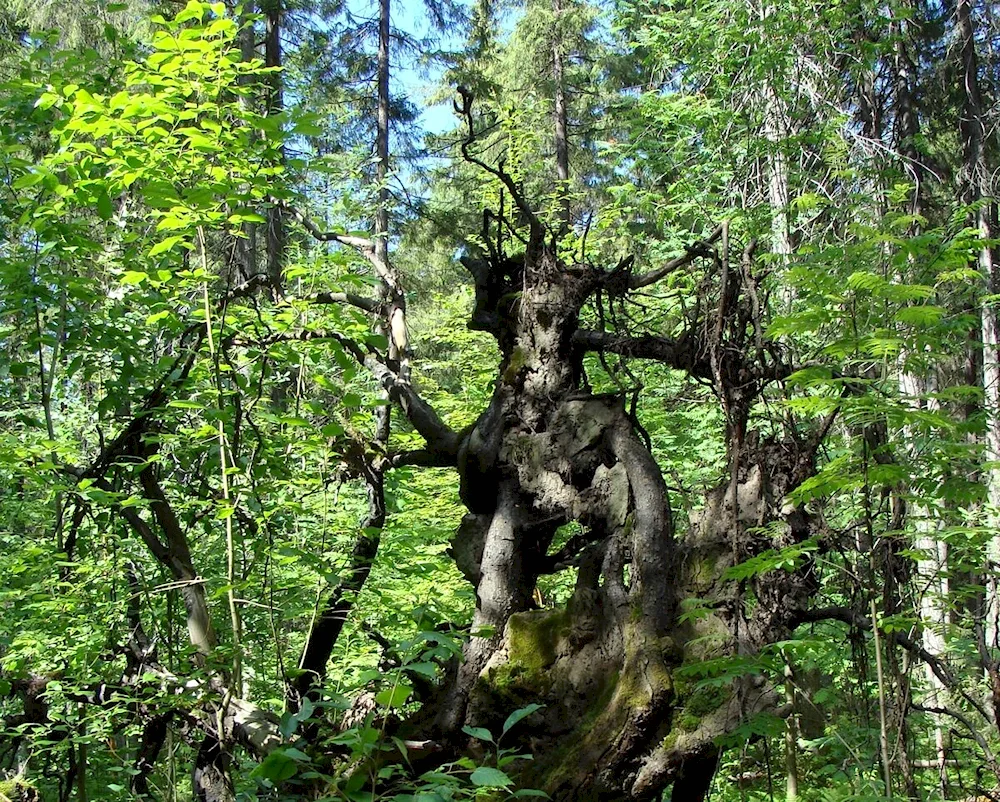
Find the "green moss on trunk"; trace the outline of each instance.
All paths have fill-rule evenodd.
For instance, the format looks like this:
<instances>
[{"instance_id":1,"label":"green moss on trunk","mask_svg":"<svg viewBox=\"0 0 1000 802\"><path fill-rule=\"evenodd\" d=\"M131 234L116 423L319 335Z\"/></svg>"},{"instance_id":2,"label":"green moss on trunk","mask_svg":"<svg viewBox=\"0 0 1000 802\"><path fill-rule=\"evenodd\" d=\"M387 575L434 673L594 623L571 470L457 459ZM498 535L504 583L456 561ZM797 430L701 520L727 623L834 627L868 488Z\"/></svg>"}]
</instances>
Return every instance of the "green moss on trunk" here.
<instances>
[{"instance_id":1,"label":"green moss on trunk","mask_svg":"<svg viewBox=\"0 0 1000 802\"><path fill-rule=\"evenodd\" d=\"M480 692L488 694L495 702L493 710L513 710L539 698L551 690L553 678L548 670L556 661L559 642L568 635L568 615L564 610L534 611L513 614L508 621L506 631L507 659L502 664L488 669L480 679Z\"/></svg>"},{"instance_id":2,"label":"green moss on trunk","mask_svg":"<svg viewBox=\"0 0 1000 802\"><path fill-rule=\"evenodd\" d=\"M552 665L556 659L558 642L568 634L568 614L563 610L516 613L509 618L507 626L507 643L509 651L509 663L517 665L531 672L541 671Z\"/></svg>"}]
</instances>

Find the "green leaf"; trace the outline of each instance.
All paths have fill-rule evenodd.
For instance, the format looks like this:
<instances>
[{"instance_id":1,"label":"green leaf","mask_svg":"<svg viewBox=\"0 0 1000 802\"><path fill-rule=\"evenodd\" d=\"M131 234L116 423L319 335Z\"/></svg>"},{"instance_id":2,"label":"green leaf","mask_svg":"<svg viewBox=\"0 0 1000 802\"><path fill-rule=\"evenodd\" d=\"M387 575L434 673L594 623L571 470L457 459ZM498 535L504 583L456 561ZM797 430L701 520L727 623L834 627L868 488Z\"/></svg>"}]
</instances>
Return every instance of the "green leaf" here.
<instances>
[{"instance_id":1,"label":"green leaf","mask_svg":"<svg viewBox=\"0 0 1000 802\"><path fill-rule=\"evenodd\" d=\"M943 307L932 305L917 305L919 306L904 307L896 312L895 317L897 321L906 325L917 326L927 326L936 324L945 316L946 311Z\"/></svg>"},{"instance_id":2,"label":"green leaf","mask_svg":"<svg viewBox=\"0 0 1000 802\"><path fill-rule=\"evenodd\" d=\"M433 679L437 676L437 665L432 662L417 662L406 664L403 668L407 671L426 677Z\"/></svg>"},{"instance_id":3,"label":"green leaf","mask_svg":"<svg viewBox=\"0 0 1000 802\"><path fill-rule=\"evenodd\" d=\"M298 416L282 416L277 420L281 423L291 427L309 427L313 425L309 420Z\"/></svg>"},{"instance_id":4,"label":"green leaf","mask_svg":"<svg viewBox=\"0 0 1000 802\"><path fill-rule=\"evenodd\" d=\"M109 220L113 215L113 208L111 200L106 191L102 190L97 197L97 208L98 214L102 220Z\"/></svg>"},{"instance_id":5,"label":"green leaf","mask_svg":"<svg viewBox=\"0 0 1000 802\"><path fill-rule=\"evenodd\" d=\"M304 721L309 719L315 711L315 704L310 698L306 697L302 701L298 710L294 716L299 721Z\"/></svg>"},{"instance_id":6,"label":"green leaf","mask_svg":"<svg viewBox=\"0 0 1000 802\"><path fill-rule=\"evenodd\" d=\"M148 279L148 275L144 272L128 270L123 274L121 280L123 284L130 285L138 285L144 282Z\"/></svg>"},{"instance_id":7,"label":"green leaf","mask_svg":"<svg viewBox=\"0 0 1000 802\"><path fill-rule=\"evenodd\" d=\"M174 235L164 239L157 243L150 249L149 254L150 257L155 257L162 253L169 251L174 248L175 245L184 241L186 237L179 235Z\"/></svg>"},{"instance_id":8,"label":"green leaf","mask_svg":"<svg viewBox=\"0 0 1000 802\"><path fill-rule=\"evenodd\" d=\"M869 272L859 271L850 275L847 280L847 286L853 290L873 292L881 289L886 283L885 279L881 276Z\"/></svg>"},{"instance_id":9,"label":"green leaf","mask_svg":"<svg viewBox=\"0 0 1000 802\"><path fill-rule=\"evenodd\" d=\"M227 222L233 225L240 225L246 223L265 223L267 219L259 214L251 212L239 212L233 214L228 217Z\"/></svg>"},{"instance_id":10,"label":"green leaf","mask_svg":"<svg viewBox=\"0 0 1000 802\"><path fill-rule=\"evenodd\" d=\"M18 189L27 188L36 185L44 180L46 174L40 170L33 170L22 175L13 182L13 188Z\"/></svg>"},{"instance_id":11,"label":"green leaf","mask_svg":"<svg viewBox=\"0 0 1000 802\"><path fill-rule=\"evenodd\" d=\"M294 776L298 770L298 765L296 761L285 754L282 749L269 754L252 773L275 784L283 782Z\"/></svg>"},{"instance_id":12,"label":"green leaf","mask_svg":"<svg viewBox=\"0 0 1000 802\"><path fill-rule=\"evenodd\" d=\"M505 788L511 786L513 781L503 772L497 769L490 767L481 766L471 774L470 779L475 786L487 788Z\"/></svg>"},{"instance_id":13,"label":"green leaf","mask_svg":"<svg viewBox=\"0 0 1000 802\"><path fill-rule=\"evenodd\" d=\"M489 730L481 727L464 726L462 729L464 733L475 739L492 743L494 742L493 737Z\"/></svg>"},{"instance_id":14,"label":"green leaf","mask_svg":"<svg viewBox=\"0 0 1000 802\"><path fill-rule=\"evenodd\" d=\"M377 704L390 708L400 708L406 703L412 693L412 688L404 685L397 685L393 687L386 689L376 694L375 700Z\"/></svg>"},{"instance_id":15,"label":"green leaf","mask_svg":"<svg viewBox=\"0 0 1000 802\"><path fill-rule=\"evenodd\" d=\"M324 436L334 438L338 437L344 434L344 428L339 424L332 422L325 425L321 428L321 432Z\"/></svg>"},{"instance_id":16,"label":"green leaf","mask_svg":"<svg viewBox=\"0 0 1000 802\"><path fill-rule=\"evenodd\" d=\"M502 734L506 734L512 727L525 718L542 708L542 705L536 704L530 704L515 711L508 716L502 728Z\"/></svg>"},{"instance_id":17,"label":"green leaf","mask_svg":"<svg viewBox=\"0 0 1000 802\"><path fill-rule=\"evenodd\" d=\"M832 372L829 368L823 367L807 367L794 372L788 376L785 381L789 384L807 386L823 385L825 383L829 383L832 377Z\"/></svg>"},{"instance_id":18,"label":"green leaf","mask_svg":"<svg viewBox=\"0 0 1000 802\"><path fill-rule=\"evenodd\" d=\"M208 5L196 0L189 0L185 8L178 13L174 18L173 22L178 24L192 20L202 21L205 13L208 9Z\"/></svg>"},{"instance_id":19,"label":"green leaf","mask_svg":"<svg viewBox=\"0 0 1000 802\"><path fill-rule=\"evenodd\" d=\"M777 570L791 571L795 570L804 562L807 554L815 551L819 548L814 540L808 540L798 544L794 544L779 550L769 549L743 562L728 568L724 575L726 579L739 581Z\"/></svg>"}]
</instances>

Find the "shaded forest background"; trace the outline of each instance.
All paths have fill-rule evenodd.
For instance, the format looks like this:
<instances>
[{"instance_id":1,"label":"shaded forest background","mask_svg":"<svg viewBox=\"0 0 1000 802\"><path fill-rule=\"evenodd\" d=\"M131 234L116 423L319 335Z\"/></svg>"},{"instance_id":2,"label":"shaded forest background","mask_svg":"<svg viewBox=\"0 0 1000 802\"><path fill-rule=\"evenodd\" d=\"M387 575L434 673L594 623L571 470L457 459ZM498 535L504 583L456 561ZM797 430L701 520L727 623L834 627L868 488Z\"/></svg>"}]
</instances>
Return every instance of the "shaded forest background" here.
<instances>
[{"instance_id":1,"label":"shaded forest background","mask_svg":"<svg viewBox=\"0 0 1000 802\"><path fill-rule=\"evenodd\" d=\"M211 3L0 2L0 800L368 800L558 799L769 800L1000 799L1000 351L997 213L1000 10L988 0L840 2L491 0L410 7L318 0ZM452 124L425 133L419 111L430 102L453 110ZM427 97L404 96L424 69Z\"/></svg>"}]
</instances>

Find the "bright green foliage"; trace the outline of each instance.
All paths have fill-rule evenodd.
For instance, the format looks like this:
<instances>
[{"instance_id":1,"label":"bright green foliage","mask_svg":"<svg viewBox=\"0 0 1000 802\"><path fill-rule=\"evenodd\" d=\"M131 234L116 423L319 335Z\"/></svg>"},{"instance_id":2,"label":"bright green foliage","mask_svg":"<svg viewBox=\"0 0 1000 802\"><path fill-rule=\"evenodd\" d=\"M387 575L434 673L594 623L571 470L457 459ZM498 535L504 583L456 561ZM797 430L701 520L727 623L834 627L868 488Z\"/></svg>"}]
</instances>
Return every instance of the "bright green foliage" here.
<instances>
[{"instance_id":1,"label":"bright green foliage","mask_svg":"<svg viewBox=\"0 0 1000 802\"><path fill-rule=\"evenodd\" d=\"M256 698L281 697L273 675L302 640L271 608L295 623L311 610L312 595L292 591L293 586L319 588L339 575L336 542L327 532L349 533L361 509L350 504L330 509L330 479L352 426L366 427L365 400L350 388L356 371L336 340L319 338L306 347L280 342L304 323L294 299L262 315L241 301L226 255L243 222L260 220L253 207L281 186L274 150L282 140L282 119L254 116L240 102L244 78L262 75L260 63L239 61L234 49L235 25L222 7L193 2L170 23L160 19L144 58L119 62L104 84L92 80L96 57L54 54L42 45L25 50L2 111L12 130L32 133L6 142L7 190L1 212L12 233L4 241L4 408L9 411L2 433L4 484L13 491L3 499L4 608L9 611L0 662L12 676L55 674L86 680L87 688L49 683L47 703L74 727L73 739L44 746L58 757L71 748L131 735L133 723L121 730L127 706L78 708L73 696L121 675L122 659L115 646L128 638L127 608L137 591L150 612L146 625L170 670L187 663L177 585L146 560L121 518L122 511L149 507L133 483L141 464L119 466L113 485L76 477L151 397L163 394L149 413L157 418L157 461L181 522L195 546L193 558L206 578L210 607L221 607L227 594L223 524L234 519L239 550L236 595L252 597L243 609L244 649L264 659L246 668L246 678ZM337 402L338 414L320 400L288 411L258 408L259 395L284 380L287 368ZM128 757L91 749L91 768L103 799L117 798L129 782L107 782L106 771L131 771ZM363 318L330 314L338 337L368 336ZM219 432L226 446L229 500L220 493ZM138 565L138 591L128 583L126 567L133 559ZM335 355L314 371L318 351ZM325 503L303 506L302 499L317 494ZM183 368L189 348L194 360L186 376Z\"/></svg>"},{"instance_id":2,"label":"bright green foliage","mask_svg":"<svg viewBox=\"0 0 1000 802\"><path fill-rule=\"evenodd\" d=\"M0 227L0 715L31 756L24 776L55 799L57 782L43 767L86 758L91 799L130 799L140 732L133 701L179 717L199 702L205 676L187 636L181 584L129 528L128 513L154 520L139 474L151 463L185 534L218 631L206 668L240 673L246 696L276 716L281 744L258 763L233 769L241 800L313 782L337 799L450 800L537 797L514 782L523 754L504 746L529 726L534 703L511 713L501 729L466 728L480 760L464 758L412 777L407 747L384 737L387 716L406 716L459 650L475 598L447 552L463 513L451 472L404 467L388 474L388 515L376 561L333 654L324 694L287 710L285 695L312 619L352 569L347 560L367 510L362 475L381 398L362 361L386 342L359 308L312 302L319 292L379 293L364 258L291 235L282 294L247 275L238 254L274 196L320 212L316 219L352 230L371 217L369 59L358 31L299 14L285 85L310 112L263 113L258 88L271 75L258 60L243 60L231 9L192 0L170 20L111 5L76 21L61 39L38 33L52 5L0 9L0 135L4 158ZM752 347L798 369L770 388L749 415L759 437L824 435L821 467L783 500L807 508L821 524L811 538L737 562L722 577L751 609L747 586L773 572L812 571L815 608L846 608L871 620L808 622L758 654L720 655L708 634L675 675L678 729L692 733L747 675L780 689L791 671L800 800L884 799L878 701L888 704L893 754L933 764L935 718L917 709L931 686L913 646L938 630L949 678L951 797L986 781L983 744L997 751L996 725L975 708L991 703L983 673L982 610L990 583L985 501L979 305L988 301L975 259L983 243L955 189L962 173L950 24L940 8L909 5L616 2L610 23L588 4L532 2L504 29L493 3L477 3L467 44L449 75L473 91L478 157L507 171L550 220L555 218L552 46L567 54L573 227L560 244L564 257L613 267L630 254L638 272L664 264L726 220L729 266L763 277ZM493 339L465 327L474 296L454 258L485 247L482 209L500 210L500 182L456 159L432 171L430 197L412 216L398 204L394 260L407 282L416 386L455 431L474 423L493 393L500 360ZM584 361L590 388L631 398L669 490L679 539L702 512L709 492L727 482L732 420L706 379L607 354ZM583 312L585 326L675 338L706 318L722 256L687 264L625 304L606 300ZM770 799L783 781L786 718L750 716L726 736L712 799ZM193 685L151 674L91 705L94 689L122 678L136 608L163 667ZM189 797L191 749L175 732L149 782L161 799ZM912 84L922 128L909 144L897 116L899 47L914 50ZM15 683L45 677L44 700L58 731L20 719ZM152 448L89 471L101 452L138 419ZM359 694L371 700L369 712L322 745L309 742L309 727L327 715L347 719ZM575 568L540 581L542 605L560 609L573 594ZM695 597L683 600L680 624L694 626L719 612ZM423 439L395 418L390 453L420 448ZM942 573L949 581L936 622L921 603ZM947 564L926 575L928 533L947 550ZM921 798L938 799L936 771L919 770L914 784ZM505 196L509 225L500 249L516 253L518 223ZM908 144L929 168L919 175L899 150ZM552 550L583 530L576 524L561 529ZM333 769L323 750L346 756ZM747 538L781 535L749 527ZM325 63L338 38L341 58Z\"/></svg>"}]
</instances>

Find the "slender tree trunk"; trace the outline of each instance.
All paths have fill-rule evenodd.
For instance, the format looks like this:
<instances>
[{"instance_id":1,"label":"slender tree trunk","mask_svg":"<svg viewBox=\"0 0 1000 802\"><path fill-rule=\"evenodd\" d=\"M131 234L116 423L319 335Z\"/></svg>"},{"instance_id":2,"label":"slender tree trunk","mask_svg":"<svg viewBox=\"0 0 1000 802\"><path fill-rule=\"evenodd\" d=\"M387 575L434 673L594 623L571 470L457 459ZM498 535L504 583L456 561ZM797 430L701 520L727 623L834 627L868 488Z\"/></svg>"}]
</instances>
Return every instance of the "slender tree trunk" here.
<instances>
[{"instance_id":1,"label":"slender tree trunk","mask_svg":"<svg viewBox=\"0 0 1000 802\"><path fill-rule=\"evenodd\" d=\"M917 508L914 513L924 517L915 521L918 534L916 545L917 551L930 557L918 559L917 572L923 592L920 598L919 607L922 624L922 642L925 649L933 655L944 655L946 641L944 631L947 624L947 598L949 585L947 575L947 544L938 537L938 527L935 521L929 517L927 509ZM947 798L948 788L947 759L948 743L945 726L940 716L934 716L934 739L942 798ZM931 707L945 707L947 690L942 682L930 668L925 666L925 674L929 690L926 696L926 704Z\"/></svg>"},{"instance_id":2,"label":"slender tree trunk","mask_svg":"<svg viewBox=\"0 0 1000 802\"><path fill-rule=\"evenodd\" d=\"M894 91L896 103L896 129L899 140L897 147L904 160L903 168L914 181L914 189L912 195L911 214L920 214L922 210L922 194L924 171L920 154L917 148L917 141L920 131L920 126L915 94L915 68L907 47L906 21L894 20L890 28L895 39L893 59L894 63Z\"/></svg>"},{"instance_id":3,"label":"slender tree trunk","mask_svg":"<svg viewBox=\"0 0 1000 802\"><path fill-rule=\"evenodd\" d=\"M324 606L312 623L298 667L300 672L289 688L286 706L293 711L298 709L302 699L314 694L326 674L327 663L352 609L355 599L369 577L380 543L380 534L385 522L385 504L383 474L370 468L366 478L369 508L343 574L343 578L330 594Z\"/></svg>"},{"instance_id":4,"label":"slender tree trunk","mask_svg":"<svg viewBox=\"0 0 1000 802\"><path fill-rule=\"evenodd\" d=\"M387 184L389 172L389 147L390 103L389 88L390 66L390 0L379 0L379 28L377 62L377 108L376 159L377 206L374 225L376 256L384 265L389 265L388 246L389 218L389 202L390 198Z\"/></svg>"},{"instance_id":5,"label":"slender tree trunk","mask_svg":"<svg viewBox=\"0 0 1000 802\"><path fill-rule=\"evenodd\" d=\"M1000 422L1000 326L994 301L986 301L981 308L982 365L982 380L986 421L983 477L987 491L987 505L986 518L987 526L995 531L1000 530ZM987 647L994 650L1000 647L1000 535L989 540L987 551ZM986 280L986 296L996 296L1000 288L992 252L989 247L982 247L979 254L979 266ZM984 210L979 210L978 223L981 237L985 240L991 237L991 227Z\"/></svg>"},{"instance_id":6,"label":"slender tree trunk","mask_svg":"<svg viewBox=\"0 0 1000 802\"><path fill-rule=\"evenodd\" d=\"M916 562L916 577L918 585L917 611L922 624L921 635L922 645L931 655L945 654L945 631L948 621L948 597L949 589L947 544L939 536L940 525L933 511L915 500L909 505L907 517L915 532L914 546L920 556ZM920 378L901 367L899 378L900 394L916 408L937 409L937 403L928 397L935 389L932 377ZM947 798L947 740L945 723L939 715L933 715L934 739L942 798ZM930 707L944 707L946 688L941 680L928 664L924 664L924 673L928 689L925 698L925 704ZM907 432L907 438L911 445L911 456L916 457L917 445L913 442L914 432Z\"/></svg>"},{"instance_id":7,"label":"slender tree trunk","mask_svg":"<svg viewBox=\"0 0 1000 802\"><path fill-rule=\"evenodd\" d=\"M554 122L557 189L557 196L559 200L559 234L564 234L570 229L571 213L569 191L569 163L568 118L564 69L564 57L562 39L562 7L561 0L553 0L553 13L555 30L553 39Z\"/></svg>"},{"instance_id":8,"label":"slender tree trunk","mask_svg":"<svg viewBox=\"0 0 1000 802\"><path fill-rule=\"evenodd\" d=\"M772 250L782 267L787 267L792 251L789 215L789 185L788 164L784 142L789 130L789 120L785 101L780 93L774 76L766 80L762 89L764 103L763 120L763 133L767 149L765 157L768 202L771 215L771 232ZM760 11L762 23L766 25L766 21L774 12L774 8L765 4ZM789 303L792 299L786 287L782 292Z\"/></svg>"},{"instance_id":9,"label":"slender tree trunk","mask_svg":"<svg viewBox=\"0 0 1000 802\"><path fill-rule=\"evenodd\" d=\"M784 102L772 86L768 85L765 90L764 135L768 144L767 163L767 178L768 200L771 212L772 252L779 257L781 265L787 265L792 251L790 228L788 212L789 198L789 183L787 158L784 152L782 142L787 124L787 115L784 108Z\"/></svg>"},{"instance_id":10,"label":"slender tree trunk","mask_svg":"<svg viewBox=\"0 0 1000 802\"><path fill-rule=\"evenodd\" d=\"M768 203L771 217L771 250L783 270L789 266L792 252L789 213L790 200L788 166L784 142L789 126L788 116L784 101L778 91L773 78L766 81L763 87L764 105L763 133L767 149L765 158ZM799 734L795 712L785 720L784 746L786 777L786 800L793 802L798 798L798 783L797 752ZM791 679L791 666L786 664L786 678L785 689L788 702L794 704L794 689ZM783 282L780 291L785 307L789 308L794 300L794 293L790 286ZM773 12L773 7L764 5L760 17L765 21Z\"/></svg>"},{"instance_id":11,"label":"slender tree trunk","mask_svg":"<svg viewBox=\"0 0 1000 802\"><path fill-rule=\"evenodd\" d=\"M915 502L910 505L908 517L916 533L915 546L921 558L917 560L916 572L920 589L918 611L922 624L921 636L924 648L934 655L944 655L945 643L944 630L947 623L948 576L947 545L938 535L940 527L933 513L926 505ZM894 36L894 90L896 110L895 128L898 139L897 148L903 160L903 168L914 184L908 212L916 218L923 213L923 181L925 172L917 145L920 132L920 124L915 92L915 68L909 52L908 21L903 18L893 20L890 29ZM936 388L933 375L927 371L924 376L915 375L905 361L915 355L904 354L898 379L900 394L916 408L937 409L937 403L930 397ZM947 746L946 727L940 716L934 715L934 739L942 798L947 798ZM944 685L928 664L924 669L928 690L925 703L932 707L945 706ZM915 433L911 431L907 433L912 458L916 458L919 448L914 441ZM920 232L920 225L915 219L908 228L908 235L915 238ZM911 257L908 264L911 274L918 268ZM920 281L920 276L908 275L903 280Z\"/></svg>"},{"instance_id":12,"label":"slender tree trunk","mask_svg":"<svg viewBox=\"0 0 1000 802\"><path fill-rule=\"evenodd\" d=\"M889 651L891 679L896 690L896 695L894 715L895 743L893 750L896 756L900 779L908 800L920 800L921 796L914 774L914 764L910 751L910 731L908 720L911 704L912 689L910 675L910 655L904 652L900 661L900 650L894 649Z\"/></svg>"},{"instance_id":13,"label":"slender tree trunk","mask_svg":"<svg viewBox=\"0 0 1000 802\"><path fill-rule=\"evenodd\" d=\"M910 515L916 534L915 546L921 556L917 561L917 574L920 592L918 610L922 624L921 637L924 648L933 655L944 655L946 646L945 630L948 622L948 607L947 602L949 590L947 544L939 536L940 526L932 511L923 505L913 504ZM942 798L947 798L947 740L945 723L940 716L934 716L934 739ZM925 700L926 705L932 707L946 707L946 687L930 666L924 665L928 691ZM909 382L914 395L919 397L921 389L933 393L933 387L929 382L925 389L911 375L901 376L901 383ZM926 407L930 410L936 409L936 403L927 400Z\"/></svg>"},{"instance_id":14,"label":"slender tree trunk","mask_svg":"<svg viewBox=\"0 0 1000 802\"><path fill-rule=\"evenodd\" d=\"M406 328L406 301L398 275L392 266L389 250L389 208L391 197L388 186L390 170L390 31L390 0L379 0L379 36L377 60L377 90L376 179L378 190L374 232L376 261L380 264L382 283L382 296L385 303L385 332L389 339L389 358L403 382L407 382L409 377L408 352L408 338ZM385 407L384 440L388 438L388 407Z\"/></svg>"},{"instance_id":15,"label":"slender tree trunk","mask_svg":"<svg viewBox=\"0 0 1000 802\"><path fill-rule=\"evenodd\" d=\"M88 750L85 738L86 734L86 726L85 722L81 722L80 727L80 735L84 736L76 747L77 751L77 762L75 778L77 802L88 802L88 785L87 781L88 767Z\"/></svg>"},{"instance_id":16,"label":"slender tree trunk","mask_svg":"<svg viewBox=\"0 0 1000 802\"><path fill-rule=\"evenodd\" d=\"M267 221L266 244L267 275L273 292L280 295L282 286L286 241L286 231L283 208L273 203L268 210ZM267 0L263 7L265 15L265 66L277 68L282 67L281 22L283 10L282 4L283 0ZM275 115L281 112L284 106L283 89L283 80L280 71L268 74L267 115ZM279 146L280 160L283 164L286 157L283 145Z\"/></svg>"},{"instance_id":17,"label":"slender tree trunk","mask_svg":"<svg viewBox=\"0 0 1000 802\"><path fill-rule=\"evenodd\" d=\"M382 456L389 447L391 406L385 404L376 410L373 443L373 457L365 465L368 508L341 582L331 592L312 624L299 665L300 673L289 689L287 704L289 709L297 709L302 698L315 692L325 675L327 663L356 597L366 582L378 553L382 529L386 522L385 473L389 465ZM388 188L390 146L390 0L380 0L376 87L377 97L376 164L377 205L374 221L374 244L376 268L382 281L381 294L384 316L378 327L389 339L388 357L401 383L408 383L408 347L406 329L406 302L398 277L390 262L389 243L389 209L390 195Z\"/></svg>"},{"instance_id":18,"label":"slender tree trunk","mask_svg":"<svg viewBox=\"0 0 1000 802\"><path fill-rule=\"evenodd\" d=\"M245 222L242 227L243 236L236 238L233 251L240 282L246 282L257 274L257 225L251 222ZM238 37L241 62L250 63L256 55L255 29L252 18L256 10L254 0L245 0L240 6L240 29ZM240 82L245 86L253 80L252 76L241 76ZM247 106L251 105L249 98L244 98L240 101Z\"/></svg>"},{"instance_id":19,"label":"slender tree trunk","mask_svg":"<svg viewBox=\"0 0 1000 802\"><path fill-rule=\"evenodd\" d=\"M797 695L794 680L794 672L791 664L787 660L784 667L785 679L785 700L791 711L786 721L785 738L786 802L795 802L798 798L798 774L797 757L799 730L799 726L797 706Z\"/></svg>"},{"instance_id":20,"label":"slender tree trunk","mask_svg":"<svg viewBox=\"0 0 1000 802\"><path fill-rule=\"evenodd\" d=\"M879 738L881 759L886 798L892 800L892 774L890 752L888 736L886 687L882 655L882 644L879 634L878 620L874 597L871 601L871 612L873 639L873 647L875 651L879 709Z\"/></svg>"}]
</instances>

